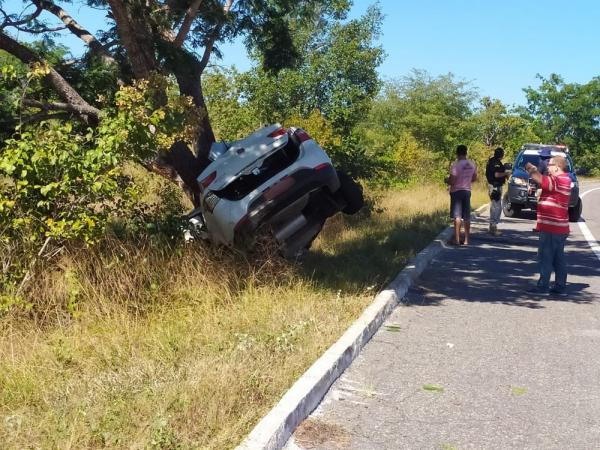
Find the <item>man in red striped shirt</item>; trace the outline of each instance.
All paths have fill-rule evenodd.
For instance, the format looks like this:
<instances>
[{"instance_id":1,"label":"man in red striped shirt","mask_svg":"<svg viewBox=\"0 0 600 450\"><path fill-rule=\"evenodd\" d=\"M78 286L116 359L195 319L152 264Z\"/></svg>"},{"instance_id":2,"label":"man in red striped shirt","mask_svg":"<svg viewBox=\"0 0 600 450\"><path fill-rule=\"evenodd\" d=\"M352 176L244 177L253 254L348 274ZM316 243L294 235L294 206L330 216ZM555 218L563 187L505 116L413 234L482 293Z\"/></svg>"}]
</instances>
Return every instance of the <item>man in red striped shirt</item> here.
<instances>
[{"instance_id":1,"label":"man in red striped shirt","mask_svg":"<svg viewBox=\"0 0 600 450\"><path fill-rule=\"evenodd\" d=\"M540 185L542 192L537 204L537 229L539 233L538 258L540 277L535 288L529 291L541 294L552 293L558 295L566 295L566 288L567 272L564 248L567 237L570 231L569 226L568 208L572 181L567 171L567 160L561 156L554 156L547 164L548 175L542 175L534 164L528 163L525 168L533 180ZM553 287L549 288L550 278L553 271L555 272L555 282Z\"/></svg>"}]
</instances>

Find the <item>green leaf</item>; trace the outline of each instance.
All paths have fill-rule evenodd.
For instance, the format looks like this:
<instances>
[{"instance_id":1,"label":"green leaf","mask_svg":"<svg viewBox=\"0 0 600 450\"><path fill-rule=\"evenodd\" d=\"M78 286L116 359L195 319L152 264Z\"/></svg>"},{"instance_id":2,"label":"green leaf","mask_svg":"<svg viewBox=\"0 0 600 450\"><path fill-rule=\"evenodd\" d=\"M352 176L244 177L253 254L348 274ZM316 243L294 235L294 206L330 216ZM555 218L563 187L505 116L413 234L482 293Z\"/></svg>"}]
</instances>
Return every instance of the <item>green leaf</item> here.
<instances>
[{"instance_id":1,"label":"green leaf","mask_svg":"<svg viewBox=\"0 0 600 450\"><path fill-rule=\"evenodd\" d=\"M440 393L444 391L444 388L441 386L433 384L426 384L422 386L422 389L429 392L435 392Z\"/></svg>"}]
</instances>

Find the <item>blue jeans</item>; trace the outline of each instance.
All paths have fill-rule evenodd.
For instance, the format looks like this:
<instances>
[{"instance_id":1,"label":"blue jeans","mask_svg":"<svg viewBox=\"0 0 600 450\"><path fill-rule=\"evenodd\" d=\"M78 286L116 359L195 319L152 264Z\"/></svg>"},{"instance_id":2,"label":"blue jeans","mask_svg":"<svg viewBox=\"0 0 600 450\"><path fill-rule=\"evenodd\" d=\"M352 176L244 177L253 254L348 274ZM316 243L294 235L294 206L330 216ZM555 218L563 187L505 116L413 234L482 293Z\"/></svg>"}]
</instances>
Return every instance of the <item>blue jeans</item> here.
<instances>
[{"instance_id":1,"label":"blue jeans","mask_svg":"<svg viewBox=\"0 0 600 450\"><path fill-rule=\"evenodd\" d=\"M540 277L537 284L539 288L548 289L551 275L554 270L555 273L555 287L558 289L564 289L566 285L567 275L566 261L564 253L564 248L567 238L567 234L555 234L541 231L539 234L539 242L537 259L539 265Z\"/></svg>"}]
</instances>

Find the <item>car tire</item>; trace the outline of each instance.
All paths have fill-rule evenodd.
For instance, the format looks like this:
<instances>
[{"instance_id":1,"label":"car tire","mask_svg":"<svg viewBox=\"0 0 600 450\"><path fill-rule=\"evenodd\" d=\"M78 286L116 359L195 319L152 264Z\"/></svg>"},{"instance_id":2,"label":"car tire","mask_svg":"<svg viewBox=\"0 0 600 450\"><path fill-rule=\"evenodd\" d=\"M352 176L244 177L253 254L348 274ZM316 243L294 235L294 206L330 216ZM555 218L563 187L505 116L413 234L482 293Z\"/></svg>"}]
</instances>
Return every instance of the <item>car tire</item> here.
<instances>
[{"instance_id":1,"label":"car tire","mask_svg":"<svg viewBox=\"0 0 600 450\"><path fill-rule=\"evenodd\" d=\"M340 182L340 187L337 193L341 194L346 204L342 211L343 213L351 215L357 213L364 205L364 199L362 186L354 180L347 174L341 171L337 171L338 178Z\"/></svg>"},{"instance_id":2,"label":"car tire","mask_svg":"<svg viewBox=\"0 0 600 450\"><path fill-rule=\"evenodd\" d=\"M510 201L507 192L502 199L502 207L504 216L509 218L518 217L520 217L519 216L521 212L521 206L513 205Z\"/></svg>"},{"instance_id":3,"label":"car tire","mask_svg":"<svg viewBox=\"0 0 600 450\"><path fill-rule=\"evenodd\" d=\"M581 215L582 211L582 201L580 197L579 197L577 202L575 206L571 207L570 206L568 210L569 220L571 222L577 222L579 219Z\"/></svg>"}]
</instances>

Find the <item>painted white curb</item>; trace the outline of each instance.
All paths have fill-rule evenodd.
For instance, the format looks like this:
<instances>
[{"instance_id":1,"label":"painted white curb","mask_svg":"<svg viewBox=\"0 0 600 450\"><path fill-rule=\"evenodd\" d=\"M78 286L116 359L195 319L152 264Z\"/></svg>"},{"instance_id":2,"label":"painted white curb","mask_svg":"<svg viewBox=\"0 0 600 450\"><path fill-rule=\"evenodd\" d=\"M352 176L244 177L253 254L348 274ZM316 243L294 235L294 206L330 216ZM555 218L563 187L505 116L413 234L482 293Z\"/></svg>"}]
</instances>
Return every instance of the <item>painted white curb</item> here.
<instances>
[{"instance_id":1,"label":"painted white curb","mask_svg":"<svg viewBox=\"0 0 600 450\"><path fill-rule=\"evenodd\" d=\"M239 446L236 450L278 450L283 448L297 426L316 408L331 386L351 363L397 305L403 299L413 282L420 275L430 262L446 245L453 233L453 227L448 227L437 236L434 241L413 258L386 289L380 292L359 318L294 384L271 411L262 419ZM477 210L477 214L481 213L488 205L484 205Z\"/></svg>"}]
</instances>

